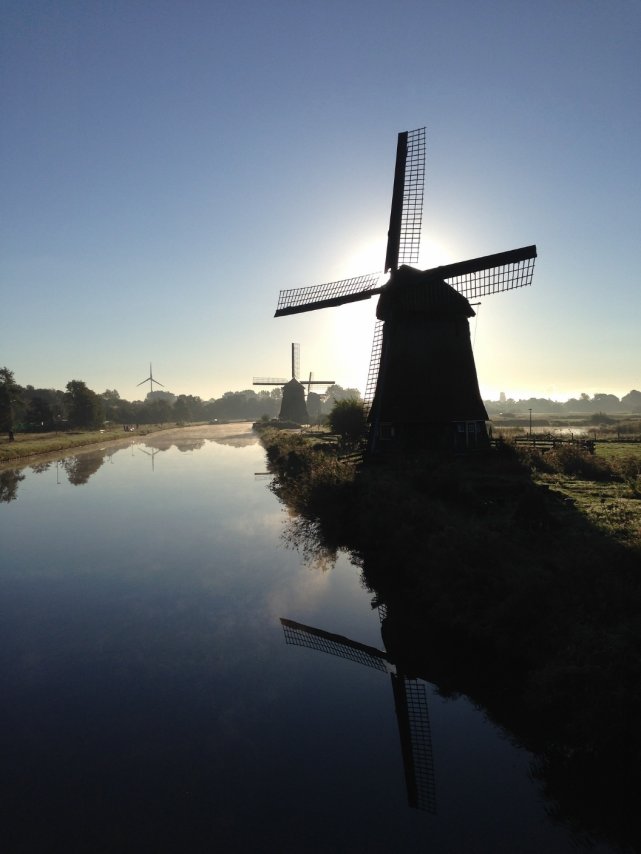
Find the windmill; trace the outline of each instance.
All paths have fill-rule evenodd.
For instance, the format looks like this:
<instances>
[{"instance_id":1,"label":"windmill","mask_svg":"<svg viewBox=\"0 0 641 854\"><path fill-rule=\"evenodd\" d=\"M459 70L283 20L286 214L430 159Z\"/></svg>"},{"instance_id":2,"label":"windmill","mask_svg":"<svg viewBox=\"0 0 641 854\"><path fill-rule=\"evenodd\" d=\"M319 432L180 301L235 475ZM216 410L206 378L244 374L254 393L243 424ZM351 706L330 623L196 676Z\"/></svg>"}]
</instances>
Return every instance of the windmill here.
<instances>
[{"instance_id":1,"label":"windmill","mask_svg":"<svg viewBox=\"0 0 641 854\"><path fill-rule=\"evenodd\" d=\"M150 362L150 372L149 377L137 384L137 386L142 385L147 382L150 382L150 393L153 392L153 384L161 386L164 388L163 384L153 378L152 365Z\"/></svg>"},{"instance_id":2,"label":"windmill","mask_svg":"<svg viewBox=\"0 0 641 854\"><path fill-rule=\"evenodd\" d=\"M384 273L374 273L312 287L280 291L275 317L338 306L379 296L373 346L365 394L370 426L369 451L397 445L414 446L430 443L452 449L487 444L487 414L480 393L469 333L469 318L475 314L468 300L531 284L537 251L534 245L421 271L409 265L418 263L422 218L425 167L425 127L398 134L396 161ZM388 273L390 278L381 285L381 276Z\"/></svg>"},{"instance_id":3,"label":"windmill","mask_svg":"<svg viewBox=\"0 0 641 854\"><path fill-rule=\"evenodd\" d=\"M390 674L401 746L409 807L432 813L436 812L435 782L431 735L426 689L423 682L409 677L395 664L387 653L344 637L286 619L281 618L286 644L302 646L350 660L356 663Z\"/></svg>"},{"instance_id":4,"label":"windmill","mask_svg":"<svg viewBox=\"0 0 641 854\"><path fill-rule=\"evenodd\" d=\"M304 424L309 423L309 417L305 403L305 386L299 381L300 371L300 345L296 343L291 343L291 378L254 377L252 385L282 386L283 392L279 419ZM334 384L335 380L314 380L311 372L306 383L308 396L312 385L322 385L326 387Z\"/></svg>"}]
</instances>

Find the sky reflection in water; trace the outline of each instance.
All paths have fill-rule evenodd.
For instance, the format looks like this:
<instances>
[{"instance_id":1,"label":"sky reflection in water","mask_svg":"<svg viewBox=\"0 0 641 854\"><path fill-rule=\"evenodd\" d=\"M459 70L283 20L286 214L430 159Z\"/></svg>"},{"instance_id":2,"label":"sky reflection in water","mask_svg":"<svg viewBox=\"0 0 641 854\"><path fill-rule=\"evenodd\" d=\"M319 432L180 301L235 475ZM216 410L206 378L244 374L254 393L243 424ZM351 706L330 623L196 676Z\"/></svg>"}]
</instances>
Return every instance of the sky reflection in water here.
<instances>
[{"instance_id":1,"label":"sky reflection in water","mask_svg":"<svg viewBox=\"0 0 641 854\"><path fill-rule=\"evenodd\" d=\"M37 473L26 468L14 502L0 504L2 628L2 788L10 817L5 834L8 850L43 850L44 841L64 837L68 851L162 850L207 851L349 851L562 852L573 850L568 832L550 825L528 775L528 755L513 747L464 700L446 701L429 689L438 807L436 816L408 809L390 677L345 660L285 644L279 618L286 617L381 648L379 620L355 568L340 554L333 570L308 567L284 541L287 515L257 473L265 468L264 453L256 443L238 447L210 441L185 441L180 448L153 436L147 445L91 451Z\"/></svg>"}]
</instances>

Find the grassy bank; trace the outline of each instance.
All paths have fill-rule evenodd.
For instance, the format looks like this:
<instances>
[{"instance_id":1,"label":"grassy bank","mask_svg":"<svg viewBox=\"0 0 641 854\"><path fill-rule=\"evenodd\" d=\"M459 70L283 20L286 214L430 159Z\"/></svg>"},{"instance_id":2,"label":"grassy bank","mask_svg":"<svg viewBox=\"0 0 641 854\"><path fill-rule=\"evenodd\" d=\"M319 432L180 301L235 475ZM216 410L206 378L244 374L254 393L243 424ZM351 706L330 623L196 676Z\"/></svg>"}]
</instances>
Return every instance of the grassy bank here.
<instances>
[{"instance_id":1,"label":"grassy bank","mask_svg":"<svg viewBox=\"0 0 641 854\"><path fill-rule=\"evenodd\" d=\"M124 432L122 428L110 430L68 432L32 433L18 433L12 442L4 435L0 440L0 464L8 463L28 457L64 451L114 440L118 440L143 436L174 425L145 425L132 432Z\"/></svg>"},{"instance_id":2,"label":"grassy bank","mask_svg":"<svg viewBox=\"0 0 641 854\"><path fill-rule=\"evenodd\" d=\"M641 848L641 835L635 796L641 785L641 734L637 726L641 708L641 459L633 453L610 461L568 447L545 453L509 446L480 455L445 459L424 454L360 468L340 464L326 448L296 437L268 433L262 438L276 475L273 490L307 522L298 527L299 544L310 551L316 538L321 549L346 548L353 553L376 600L386 605L385 639L408 671L417 673L438 685L443 692L464 692L538 755L537 775L559 815L596 835Z\"/></svg>"}]
</instances>

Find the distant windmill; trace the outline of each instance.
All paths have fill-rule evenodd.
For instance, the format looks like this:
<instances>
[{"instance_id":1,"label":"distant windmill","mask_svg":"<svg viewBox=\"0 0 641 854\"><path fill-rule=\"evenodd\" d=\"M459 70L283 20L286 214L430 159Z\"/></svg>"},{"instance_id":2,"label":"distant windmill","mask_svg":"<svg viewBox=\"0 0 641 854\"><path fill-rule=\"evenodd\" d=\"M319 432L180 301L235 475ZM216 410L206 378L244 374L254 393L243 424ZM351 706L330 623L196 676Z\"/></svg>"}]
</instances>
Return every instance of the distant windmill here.
<instances>
[{"instance_id":1,"label":"distant windmill","mask_svg":"<svg viewBox=\"0 0 641 854\"><path fill-rule=\"evenodd\" d=\"M275 317L346 304L380 295L365 400L369 410L371 451L390 445L422 445L428 442L453 449L486 444L488 416L480 394L470 338L468 318L475 314L468 300L531 284L537 247L531 246L421 271L406 265L418 263L421 232L425 165L425 127L398 134L396 162L384 273L390 273L389 280L379 287L381 272L311 287L280 291Z\"/></svg>"},{"instance_id":2,"label":"distant windmill","mask_svg":"<svg viewBox=\"0 0 641 854\"><path fill-rule=\"evenodd\" d=\"M300 345L296 343L291 343L291 378L254 377L252 385L283 386L283 392L279 419L304 424L309 423L309 417L305 403L305 386L299 381L300 371ZM308 395L312 385L322 385L326 387L334 384L335 380L314 380L311 372L306 383Z\"/></svg>"},{"instance_id":3,"label":"distant windmill","mask_svg":"<svg viewBox=\"0 0 641 854\"><path fill-rule=\"evenodd\" d=\"M150 376L136 385L138 386L142 385L147 382L150 382L150 392L152 392L154 383L164 388L163 384L153 378L152 365L150 362Z\"/></svg>"},{"instance_id":4,"label":"distant windmill","mask_svg":"<svg viewBox=\"0 0 641 854\"><path fill-rule=\"evenodd\" d=\"M409 807L436 814L435 779L430 725L426 690L424 682L407 677L387 654L375 648L359 643L348 638L286 619L281 618L286 644L302 646L350 660L362 665L371 667L385 673L390 673L402 752Z\"/></svg>"}]
</instances>

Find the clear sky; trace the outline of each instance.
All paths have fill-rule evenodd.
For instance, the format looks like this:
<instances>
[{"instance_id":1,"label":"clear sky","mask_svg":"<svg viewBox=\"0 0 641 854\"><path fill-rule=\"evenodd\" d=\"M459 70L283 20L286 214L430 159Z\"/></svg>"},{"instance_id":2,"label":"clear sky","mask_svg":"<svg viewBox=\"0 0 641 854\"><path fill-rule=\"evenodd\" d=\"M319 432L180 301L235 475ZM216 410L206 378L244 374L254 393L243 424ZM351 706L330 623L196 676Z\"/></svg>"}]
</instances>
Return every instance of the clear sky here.
<instances>
[{"instance_id":1,"label":"clear sky","mask_svg":"<svg viewBox=\"0 0 641 854\"><path fill-rule=\"evenodd\" d=\"M114 387L127 400L144 397L148 367L169 390L208 398L250 387L254 375L289 375L291 341L301 343L301 372L364 390L376 301L274 320L278 289L312 285L383 268L397 132L427 126L427 172L421 268L537 243L539 254L532 287L486 298L471 325L481 391L485 398L543 396L561 400L585 391L623 394L641 385L641 3L637 0L229 0L46 0L2 0L0 7L0 288L0 364L13 370L18 383L59 388L78 378L97 392Z\"/></svg>"}]
</instances>

